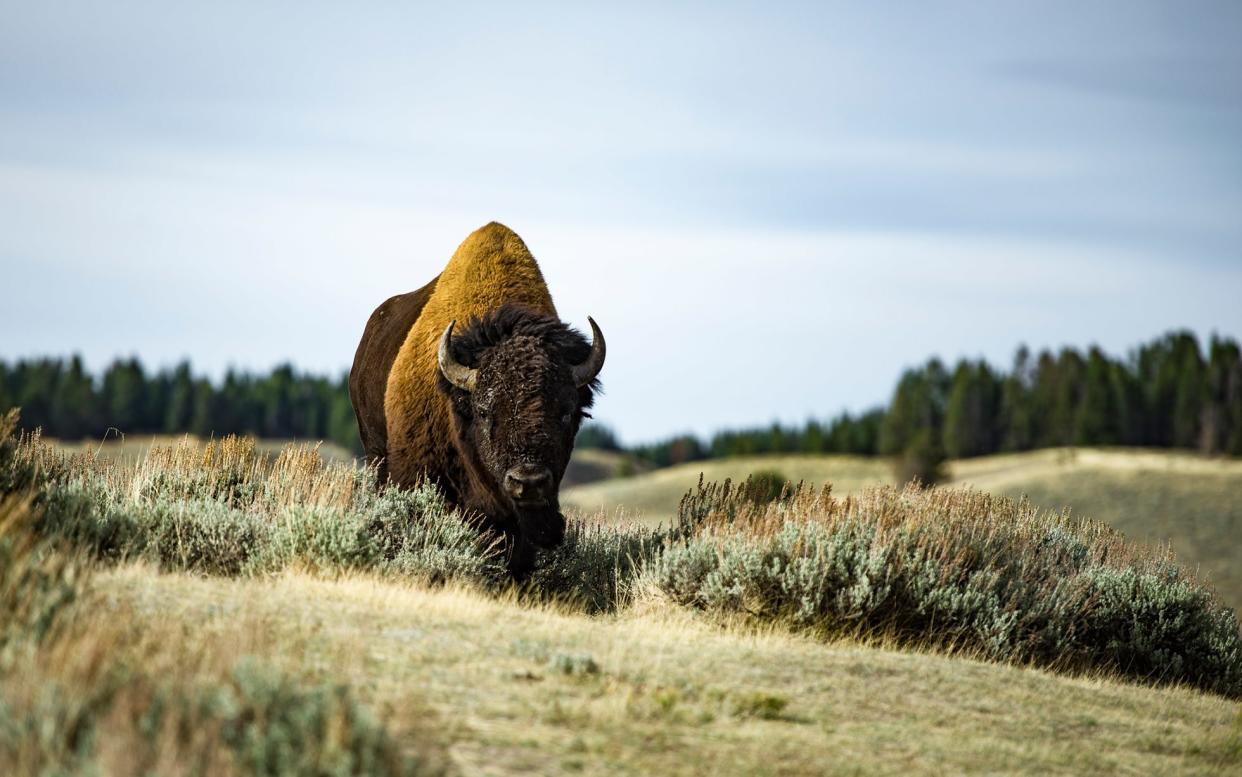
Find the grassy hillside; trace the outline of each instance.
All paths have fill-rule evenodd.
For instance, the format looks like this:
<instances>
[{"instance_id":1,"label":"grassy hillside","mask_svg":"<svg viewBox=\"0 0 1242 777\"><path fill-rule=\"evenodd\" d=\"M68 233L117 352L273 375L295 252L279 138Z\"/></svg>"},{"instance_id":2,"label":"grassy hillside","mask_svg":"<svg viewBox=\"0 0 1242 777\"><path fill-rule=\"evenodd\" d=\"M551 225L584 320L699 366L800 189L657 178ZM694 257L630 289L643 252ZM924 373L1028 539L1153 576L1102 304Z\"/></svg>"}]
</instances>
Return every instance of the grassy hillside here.
<instances>
[{"instance_id":1,"label":"grassy hillside","mask_svg":"<svg viewBox=\"0 0 1242 777\"><path fill-rule=\"evenodd\" d=\"M70 457L40 445L14 444L0 427L0 493L34 494L37 500L0 498L0 757L8 773L209 774L559 774L1232 773L1242 766L1242 640L1232 615L1164 556L1127 543L1102 526L1040 516L975 492L869 490L848 503L802 492L784 504L759 506L749 494L707 488L688 501L675 537L627 526L574 524L565 546L542 557L539 571L519 590L498 575L504 566L432 489L378 489L366 474L302 448L267 457L245 439L158 449L139 461Z\"/></svg>"},{"instance_id":2,"label":"grassy hillside","mask_svg":"<svg viewBox=\"0 0 1242 777\"><path fill-rule=\"evenodd\" d=\"M832 482L834 494L841 495L857 492L868 486L892 481L890 467L883 460L854 456L773 455L709 460L660 469L632 477L598 482L562 489L561 504L588 514L602 511L611 517L619 513L630 519L653 524L665 522L675 514L681 498L696 485L701 473L706 481L745 480L748 475L757 470L777 470L793 481L819 485Z\"/></svg>"},{"instance_id":3,"label":"grassy hillside","mask_svg":"<svg viewBox=\"0 0 1242 777\"><path fill-rule=\"evenodd\" d=\"M1210 582L1230 605L1242 613L1242 460L1205 459L1188 454L1129 450L1085 450L1075 452L1049 451L960 462L953 467L955 482L969 484L993 493L1015 496L1026 495L1036 504L1051 509L1070 508L1074 514L1100 520L1134 538L1152 542L1169 542L1180 561L1198 568L1201 576Z\"/></svg>"},{"instance_id":4,"label":"grassy hillside","mask_svg":"<svg viewBox=\"0 0 1242 777\"><path fill-rule=\"evenodd\" d=\"M629 453L592 448L579 448L574 451L562 481L562 489L580 485L639 474L649 471L652 467Z\"/></svg>"},{"instance_id":5,"label":"grassy hillside","mask_svg":"<svg viewBox=\"0 0 1242 777\"><path fill-rule=\"evenodd\" d=\"M390 727L417 731L443 748L460 774L594 774L833 775L934 773L1211 774L1237 768L1242 729L1238 704L1185 690L1142 688L1101 679L1073 678L940 656L871 648L738 627L723 629L690 613L660 609L589 618L556 608L529 606L453 588L433 590L358 576L331 580L290 573L270 581L208 579L127 566L97 580L98 591L145 630L243 644L246 652L295 676L327 676L352 685L370 708L395 710Z\"/></svg>"},{"instance_id":6,"label":"grassy hillside","mask_svg":"<svg viewBox=\"0 0 1242 777\"><path fill-rule=\"evenodd\" d=\"M132 463L143 457L154 447L167 447L189 442L200 445L206 442L190 435L128 435L122 438L111 436L103 440L80 440L76 441L44 438L46 442L69 454L83 454L109 461ZM347 463L355 461L355 455L347 449L330 442L325 442L269 438L256 440L257 450L274 456L291 444L313 444L318 453L325 461Z\"/></svg>"},{"instance_id":7,"label":"grassy hillside","mask_svg":"<svg viewBox=\"0 0 1242 777\"><path fill-rule=\"evenodd\" d=\"M1017 497L1027 494L1034 504L1052 510L1071 509L1074 515L1100 520L1134 538L1153 543L1170 543L1181 562L1197 567L1231 605L1242 611L1242 460L1207 459L1189 454L1138 449L1056 449L1017 454L998 455L954 462L949 465L950 484L973 487L995 494ZM676 513L678 501L703 473L707 480L743 480L754 470L775 469L793 480L832 484L834 495L857 493L869 485L892 482L892 471L884 460L837 456L761 456L690 463L626 479L605 481L567 489L562 496L562 502L585 513L621 514L651 524L666 522Z\"/></svg>"}]
</instances>

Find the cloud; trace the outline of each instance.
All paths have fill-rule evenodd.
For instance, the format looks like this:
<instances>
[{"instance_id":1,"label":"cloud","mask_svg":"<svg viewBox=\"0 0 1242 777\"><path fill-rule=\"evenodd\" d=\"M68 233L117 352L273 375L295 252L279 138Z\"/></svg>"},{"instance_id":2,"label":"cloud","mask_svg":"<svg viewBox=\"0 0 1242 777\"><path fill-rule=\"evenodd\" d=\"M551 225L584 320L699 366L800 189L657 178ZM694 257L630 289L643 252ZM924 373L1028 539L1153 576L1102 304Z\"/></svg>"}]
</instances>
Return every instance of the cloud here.
<instances>
[{"instance_id":1,"label":"cloud","mask_svg":"<svg viewBox=\"0 0 1242 777\"><path fill-rule=\"evenodd\" d=\"M425 284L469 231L494 218L517 228L540 258L564 316L580 326L593 314L609 334L608 392L599 409L628 439L866 407L884 400L901 368L930 355L981 355L1005 363L1019 341L1048 346L1095 341L1118 351L1174 325L1237 333L1242 194L1233 25L1238 14L1215 9L1207 21L1184 19L1155 4L1030 9L1021 4L902 10L822 5L776 10L738 5L644 9L541 6L427 9L401 5L350 8L222 3L188 9L129 2L103 8L26 5L0 28L0 270L14 292L0 314L0 357L81 349L95 363L132 351L157 364L186 356L216 372L231 364L261 368L286 359L319 371L345 368L367 315L382 298Z\"/></svg>"}]
</instances>

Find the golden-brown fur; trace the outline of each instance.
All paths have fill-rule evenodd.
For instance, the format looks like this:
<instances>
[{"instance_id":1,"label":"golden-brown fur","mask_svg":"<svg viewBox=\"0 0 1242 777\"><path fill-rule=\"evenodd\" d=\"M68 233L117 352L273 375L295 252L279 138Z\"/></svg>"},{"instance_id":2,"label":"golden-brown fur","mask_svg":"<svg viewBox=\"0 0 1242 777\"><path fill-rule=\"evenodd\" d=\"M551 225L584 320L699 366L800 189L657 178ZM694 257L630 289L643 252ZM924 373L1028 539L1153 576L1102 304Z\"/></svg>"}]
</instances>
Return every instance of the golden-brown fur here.
<instances>
[{"instance_id":1,"label":"golden-brown fur","mask_svg":"<svg viewBox=\"0 0 1242 777\"><path fill-rule=\"evenodd\" d=\"M446 462L461 461L453 448L452 414L448 399L438 391L437 347L440 338L450 321L467 322L505 304L519 304L552 317L557 315L547 286L535 260L517 233L494 221L469 235L452 256L401 346L389 372L384 398L388 477L398 485L409 486L425 475L431 475L448 491L457 491L463 471L443 471Z\"/></svg>"}]
</instances>

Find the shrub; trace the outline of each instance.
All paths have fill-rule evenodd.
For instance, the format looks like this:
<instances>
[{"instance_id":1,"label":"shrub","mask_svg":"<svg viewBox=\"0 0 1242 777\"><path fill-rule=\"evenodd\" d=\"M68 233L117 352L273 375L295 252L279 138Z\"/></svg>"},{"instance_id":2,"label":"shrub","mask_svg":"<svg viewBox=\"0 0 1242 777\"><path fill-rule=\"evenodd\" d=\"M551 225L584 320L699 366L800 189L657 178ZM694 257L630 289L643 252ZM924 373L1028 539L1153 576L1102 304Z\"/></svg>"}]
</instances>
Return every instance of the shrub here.
<instances>
[{"instance_id":1,"label":"shrub","mask_svg":"<svg viewBox=\"0 0 1242 777\"><path fill-rule=\"evenodd\" d=\"M929 486L940 482L945 479L944 467L947 457L936 433L930 429L924 429L915 434L906 447L894 460L894 469L897 482L902 484L911 483Z\"/></svg>"},{"instance_id":2,"label":"shrub","mask_svg":"<svg viewBox=\"0 0 1242 777\"><path fill-rule=\"evenodd\" d=\"M225 673L212 673L185 642L147 634L96 601L79 608L85 581L79 561L57 544L77 534L39 535L41 521L30 495L0 497L0 760L5 774L74 774L427 775L444 773L438 759L412 755L357 701L348 685L303 684L275 669L244 660ZM246 562L246 534L255 519L221 502L200 499L184 502L185 514L170 515L167 502L138 512L132 537L146 537L144 547L174 560L183 567L233 572ZM211 505L216 512L201 521L189 518Z\"/></svg>"},{"instance_id":3,"label":"shrub","mask_svg":"<svg viewBox=\"0 0 1242 777\"><path fill-rule=\"evenodd\" d=\"M884 637L901 644L965 652L988 659L1074 670L1105 669L1146 680L1184 683L1236 697L1242 696L1242 647L1235 615L1174 563L1169 553L1130 543L1101 525L1038 512L1028 504L963 490L877 489L847 500L787 485L778 473L759 473L741 485L702 483L682 499L676 524L664 532L570 521L564 545L544 553L522 592L537 599L570 600L590 612L611 611L629 604L639 593L714 613L736 613L819 633ZM375 487L373 471L323 464L312 447L290 448L274 459L256 454L253 444L230 438L198 448L188 443L157 450L128 468L56 453L34 437L14 440L11 415L0 426L0 484L29 490L31 539L16 544L0 532L0 562L19 556L39 560L18 578L0 571L0 601L14 613L0 633L0 653L16 655L12 633L41 634L51 628L62 599L73 599L72 566L50 551L59 544L104 561L140 557L166 568L227 575L268 574L295 564L323 570L359 569L432 583L457 581L492 587L507 579L496 547L427 485L405 490Z\"/></svg>"},{"instance_id":4,"label":"shrub","mask_svg":"<svg viewBox=\"0 0 1242 777\"><path fill-rule=\"evenodd\" d=\"M527 590L539 596L572 602L593 613L613 611L629 602L634 594L633 583L640 567L663 550L665 537L662 532L639 527L609 526L571 520L568 524L564 544L554 549L540 554L539 563L527 584Z\"/></svg>"},{"instance_id":5,"label":"shrub","mask_svg":"<svg viewBox=\"0 0 1242 777\"><path fill-rule=\"evenodd\" d=\"M0 760L19 774L102 774L273 775L421 775L444 774L438 758L410 753L396 741L385 725L358 702L348 685L302 684L272 668L244 659L221 678L188 680L175 676L158 677L129 662L133 658L126 654L90 675L73 678L72 684L59 677L45 678L33 692L15 694L17 699L0 701Z\"/></svg>"},{"instance_id":6,"label":"shrub","mask_svg":"<svg viewBox=\"0 0 1242 777\"><path fill-rule=\"evenodd\" d=\"M781 472L771 469L763 469L754 472L749 477L744 487L750 500L759 505L765 505L779 499L788 486L788 478Z\"/></svg>"},{"instance_id":7,"label":"shrub","mask_svg":"<svg viewBox=\"0 0 1242 777\"><path fill-rule=\"evenodd\" d=\"M188 439L174 446L155 447L138 463L123 467L89 457L60 455L36 438L13 439L14 416L0 438L0 477L7 483L31 483L40 506L38 531L44 536L79 549L98 560L146 559L163 568L229 576L271 573L295 564L325 571L356 569L406 576L429 582L454 580L491 586L502 577L502 564L491 541L445 504L443 496L429 484L408 490L376 487L374 471L323 462L314 446L291 446L274 458L257 453L253 441L230 437L201 446Z\"/></svg>"},{"instance_id":8,"label":"shrub","mask_svg":"<svg viewBox=\"0 0 1242 777\"><path fill-rule=\"evenodd\" d=\"M875 489L857 498L834 500L825 492L798 491L787 500L758 508L744 490L726 486L704 485L682 502L681 537L643 566L643 586L676 603L713 612L743 614L821 632L884 636L905 644L963 651L990 659L1074 669L1103 668L1137 678L1184 683L1235 697L1242 696L1242 645L1235 616L1174 564L1168 554L1130 544L1104 526L1036 512L1030 505L971 491Z\"/></svg>"},{"instance_id":9,"label":"shrub","mask_svg":"<svg viewBox=\"0 0 1242 777\"><path fill-rule=\"evenodd\" d=\"M14 496L0 499L0 677L19 659L34 650L51 635L79 594L84 572L74 559L55 550L48 541L35 533L29 502Z\"/></svg>"}]
</instances>

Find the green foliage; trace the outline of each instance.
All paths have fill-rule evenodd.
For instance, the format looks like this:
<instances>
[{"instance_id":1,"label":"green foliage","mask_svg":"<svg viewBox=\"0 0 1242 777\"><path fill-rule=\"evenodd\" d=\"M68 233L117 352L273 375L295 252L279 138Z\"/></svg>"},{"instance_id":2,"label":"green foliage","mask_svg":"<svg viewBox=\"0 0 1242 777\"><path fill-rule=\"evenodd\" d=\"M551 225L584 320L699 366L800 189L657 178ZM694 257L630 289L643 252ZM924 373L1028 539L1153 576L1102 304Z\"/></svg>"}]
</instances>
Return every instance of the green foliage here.
<instances>
[{"instance_id":1,"label":"green foliage","mask_svg":"<svg viewBox=\"0 0 1242 777\"><path fill-rule=\"evenodd\" d=\"M749 499L757 505L764 505L778 500L789 485L788 478L781 472L771 469L760 469L751 474L746 485L746 492Z\"/></svg>"},{"instance_id":2,"label":"green foliage","mask_svg":"<svg viewBox=\"0 0 1242 777\"><path fill-rule=\"evenodd\" d=\"M1073 669L1103 668L1147 680L1184 683L1233 696L1242 696L1242 648L1235 616L1166 556L1129 544L1102 526L1038 512L1027 504L967 491L876 490L844 501L787 486L779 472L738 485L702 484L682 500L677 525L666 531L570 523L564 545L543 555L523 594L575 602L589 611L611 611L652 590L678 604L721 613L739 613L822 633L875 634L906 644L964 651L990 659ZM44 542L79 548L101 559L144 558L168 568L226 575L268 574L294 564L323 570L358 569L434 582L453 580L491 587L504 578L503 563L484 535L448 508L435 488L377 489L370 471L323 464L312 449L291 448L274 461L256 454L252 443L231 438L199 448L190 444L156 451L139 464L116 467L87 458L58 456L33 439L14 445L0 437L0 477L38 469L40 518L31 523ZM54 565L23 588L50 592L23 622L51 622L37 610L57 611L65 570Z\"/></svg>"},{"instance_id":3,"label":"green foliage","mask_svg":"<svg viewBox=\"0 0 1242 777\"><path fill-rule=\"evenodd\" d=\"M897 456L904 452L920 437L925 435L930 438L930 443L938 447L942 445L940 438L944 421L949 385L949 377L940 361L932 358L923 369L908 370L902 375L882 424L880 438L880 453Z\"/></svg>"},{"instance_id":4,"label":"green foliage","mask_svg":"<svg viewBox=\"0 0 1242 777\"><path fill-rule=\"evenodd\" d=\"M58 679L43 683L35 697L8 703L0 700L0 760L38 774L82 774L115 773L103 763L121 759L135 773L167 773L160 766L188 775L238 774L259 777L293 775L429 775L445 773L435 762L407 752L380 721L358 702L348 685L303 684L271 668L243 659L225 677L208 682L156 676L131 662L133 657L122 654L96 675L70 687ZM116 739L124 739L123 754L117 755Z\"/></svg>"},{"instance_id":5,"label":"green foliage","mask_svg":"<svg viewBox=\"0 0 1242 777\"><path fill-rule=\"evenodd\" d=\"M101 438L106 434L193 434L204 437L222 437L233 434L275 438L328 439L351 451L362 452L345 376L334 379L298 373L289 365L281 365L265 376L229 371L219 387L193 373L188 361L158 373L146 374L137 358L118 359L106 368L98 380L87 374L79 355L65 359L20 360L10 366L0 361L0 412L20 406L28 428L42 428L47 435L68 439Z\"/></svg>"},{"instance_id":6,"label":"green foliage","mask_svg":"<svg viewBox=\"0 0 1242 777\"><path fill-rule=\"evenodd\" d=\"M13 452L8 463L0 459L0 479L15 480L38 460L43 468L36 525L40 535L78 549L98 560L145 559L167 569L233 576L271 573L295 565L325 570L360 569L433 582L454 581L490 585L502 577L502 563L491 542L458 513L449 509L439 491L428 485L408 490L375 487L373 471L323 463L312 447L291 447L274 460L256 453L253 442L231 438L198 447L189 441L173 448L154 448L146 459L128 469L82 456L66 457L33 440L16 447L1 437Z\"/></svg>"},{"instance_id":7,"label":"green foliage","mask_svg":"<svg viewBox=\"0 0 1242 777\"><path fill-rule=\"evenodd\" d=\"M254 775L414 775L435 773L404 753L388 731L356 701L347 685L302 687L282 675L249 662L242 662L225 683L203 690L195 705L198 716L218 723L223 743L232 753L241 772Z\"/></svg>"},{"instance_id":8,"label":"green foliage","mask_svg":"<svg viewBox=\"0 0 1242 777\"><path fill-rule=\"evenodd\" d=\"M643 564L663 550L665 537L662 532L639 527L615 527L569 522L563 545L540 555L539 564L528 583L529 592L538 596L564 600L577 604L590 612L612 611L629 603L634 595L633 582Z\"/></svg>"},{"instance_id":9,"label":"green foliage","mask_svg":"<svg viewBox=\"0 0 1242 777\"><path fill-rule=\"evenodd\" d=\"M962 360L955 370L948 396L944 422L943 443L945 452L951 458L967 458L998 450L1000 427L992 421L1000 414L1001 394L1001 383L985 362L972 363Z\"/></svg>"},{"instance_id":10,"label":"green foliage","mask_svg":"<svg viewBox=\"0 0 1242 777\"><path fill-rule=\"evenodd\" d=\"M1027 504L969 492L880 489L846 502L802 491L790 501L756 509L743 491L708 485L682 503L682 539L651 560L642 571L646 583L676 603L719 613L739 613L823 632L883 635L907 644L963 650L994 660L1073 668L1104 668L1141 679L1186 683L1235 697L1242 696L1242 645L1235 616L1167 558L1129 545L1101 526L1037 512Z\"/></svg>"},{"instance_id":11,"label":"green foliage","mask_svg":"<svg viewBox=\"0 0 1242 777\"><path fill-rule=\"evenodd\" d=\"M632 452L639 458L653 465L662 467L708 458L721 458L770 453L847 453L869 455L877 453L882 410L875 410L856 416L845 412L825 425L813 419L801 428L775 424L765 428L745 430L727 430L716 433L707 444L692 435L679 435L664 441L634 448Z\"/></svg>"},{"instance_id":12,"label":"green foliage","mask_svg":"<svg viewBox=\"0 0 1242 777\"><path fill-rule=\"evenodd\" d=\"M923 429L907 442L905 450L896 456L894 460L897 480L902 483L915 483L925 486L934 485L945 478L944 465L946 458L945 453L933 429Z\"/></svg>"},{"instance_id":13,"label":"green foliage","mask_svg":"<svg viewBox=\"0 0 1242 777\"><path fill-rule=\"evenodd\" d=\"M752 693L743 695L736 695L730 699L732 712L735 716L743 718L755 718L765 720L778 720L784 717L785 711L789 703L788 699L784 697L766 693Z\"/></svg>"},{"instance_id":14,"label":"green foliage","mask_svg":"<svg viewBox=\"0 0 1242 777\"><path fill-rule=\"evenodd\" d=\"M619 442L614 431L608 426L598 422L588 422L581 427L575 439L575 447L587 449L597 449L613 451L621 451L622 447Z\"/></svg>"},{"instance_id":15,"label":"green foliage","mask_svg":"<svg viewBox=\"0 0 1242 777\"><path fill-rule=\"evenodd\" d=\"M548 670L553 673L571 676L577 676L598 675L601 668L590 654L566 654L558 653L551 656L547 665Z\"/></svg>"},{"instance_id":16,"label":"green foliage","mask_svg":"<svg viewBox=\"0 0 1242 777\"><path fill-rule=\"evenodd\" d=\"M924 482L934 482L935 467L925 466L942 454L960 458L1052 446L1123 445L1191 448L1208 453L1242 454L1242 353L1234 340L1212 337L1205 356L1193 334L1177 331L1137 349L1127 360L1110 358L1093 345L1085 356L1072 348L1032 356L1025 346L1019 347L1009 374L998 373L982 361L959 360L951 375L938 359L903 374L888 407L858 416L842 415L826 426L812 419L802 428L780 426L718 432L707 445L687 434L633 449L635 454L658 467L699 459L772 453L880 453L894 457L905 481L915 474Z\"/></svg>"}]
</instances>

